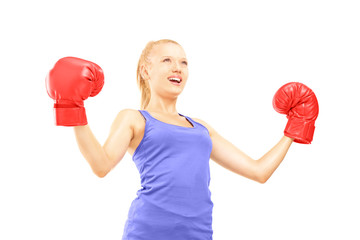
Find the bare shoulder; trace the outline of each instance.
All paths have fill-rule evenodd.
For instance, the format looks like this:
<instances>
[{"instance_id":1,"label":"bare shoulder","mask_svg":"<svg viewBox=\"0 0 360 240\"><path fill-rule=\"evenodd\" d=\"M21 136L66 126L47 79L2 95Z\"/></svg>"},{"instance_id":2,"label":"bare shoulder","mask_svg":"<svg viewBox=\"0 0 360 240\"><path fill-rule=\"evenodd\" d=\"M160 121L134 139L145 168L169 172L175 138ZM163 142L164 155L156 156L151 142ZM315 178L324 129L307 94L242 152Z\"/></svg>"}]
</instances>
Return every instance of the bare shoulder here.
<instances>
[{"instance_id":1,"label":"bare shoulder","mask_svg":"<svg viewBox=\"0 0 360 240\"><path fill-rule=\"evenodd\" d=\"M137 124L141 118L141 116L138 110L127 108L120 110L115 119L112 126L113 129L118 128L120 124L125 124L125 125L133 130L136 128Z\"/></svg>"},{"instance_id":2,"label":"bare shoulder","mask_svg":"<svg viewBox=\"0 0 360 240\"><path fill-rule=\"evenodd\" d=\"M138 110L134 109L126 108L124 109L122 109L118 114L118 116L122 116L133 120L137 119L140 115L141 116Z\"/></svg>"},{"instance_id":3,"label":"bare shoulder","mask_svg":"<svg viewBox=\"0 0 360 240\"><path fill-rule=\"evenodd\" d=\"M127 108L120 110L115 119L115 121L121 120L124 121L130 122L138 117L138 111L133 109Z\"/></svg>"},{"instance_id":4,"label":"bare shoulder","mask_svg":"<svg viewBox=\"0 0 360 240\"><path fill-rule=\"evenodd\" d=\"M208 129L210 137L211 136L213 136L216 132L212 126L208 123L201 119L197 118L192 118L192 119L206 127Z\"/></svg>"}]
</instances>

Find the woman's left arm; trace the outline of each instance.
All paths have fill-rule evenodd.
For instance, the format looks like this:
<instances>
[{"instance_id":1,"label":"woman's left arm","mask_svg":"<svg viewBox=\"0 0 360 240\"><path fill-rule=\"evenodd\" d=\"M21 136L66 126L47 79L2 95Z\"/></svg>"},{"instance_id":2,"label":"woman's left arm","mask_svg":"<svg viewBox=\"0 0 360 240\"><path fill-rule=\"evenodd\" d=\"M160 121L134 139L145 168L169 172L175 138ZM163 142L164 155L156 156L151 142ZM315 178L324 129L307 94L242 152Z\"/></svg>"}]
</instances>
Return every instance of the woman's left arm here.
<instances>
[{"instance_id":1,"label":"woman's left arm","mask_svg":"<svg viewBox=\"0 0 360 240\"><path fill-rule=\"evenodd\" d=\"M283 160L294 139L290 138L286 136L283 136L277 144L263 156L258 160L258 164L260 169L261 174L260 183L264 183L270 178L273 173L278 167Z\"/></svg>"},{"instance_id":2,"label":"woman's left arm","mask_svg":"<svg viewBox=\"0 0 360 240\"><path fill-rule=\"evenodd\" d=\"M319 108L317 99L313 91L304 84L297 82L291 82L282 86L275 94L273 100L273 107L278 112L287 115L288 121L284 131L284 135L276 145L262 157L258 160L254 160L248 156L235 146L224 138L218 133L207 123L199 119L195 119L205 126L209 131L213 146L210 158L222 166L238 174L261 183L265 183L271 176L283 160L289 148L293 142L305 144L310 144L313 138L315 127L315 120L317 119Z\"/></svg>"},{"instance_id":3,"label":"woman's left arm","mask_svg":"<svg viewBox=\"0 0 360 240\"><path fill-rule=\"evenodd\" d=\"M286 136L283 136L277 144L262 157L257 160L251 158L223 137L212 127L207 123L200 119L194 118L194 120L205 126L209 131L213 146L210 158L217 163L227 169L237 174L258 182L261 183L265 183L271 176L283 160L287 152L293 141L293 139Z\"/></svg>"}]
</instances>

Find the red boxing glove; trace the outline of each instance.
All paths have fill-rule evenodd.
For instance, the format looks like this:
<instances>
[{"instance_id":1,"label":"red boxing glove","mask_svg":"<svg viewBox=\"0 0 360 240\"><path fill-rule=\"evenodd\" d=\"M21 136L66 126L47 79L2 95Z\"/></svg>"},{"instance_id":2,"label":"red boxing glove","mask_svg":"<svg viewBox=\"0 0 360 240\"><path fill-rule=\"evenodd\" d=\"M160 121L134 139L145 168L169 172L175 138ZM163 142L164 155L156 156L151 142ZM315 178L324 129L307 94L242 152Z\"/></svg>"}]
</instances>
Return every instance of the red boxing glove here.
<instances>
[{"instance_id":1,"label":"red boxing glove","mask_svg":"<svg viewBox=\"0 0 360 240\"><path fill-rule=\"evenodd\" d=\"M55 124L58 126L72 126L87 125L87 120L83 101L90 97L88 96L94 97L100 92L104 84L104 75L102 69L97 64L81 59L73 57L64 57L57 61L53 68L51 69L46 78L46 87L48 95L54 100L54 108Z\"/></svg>"},{"instance_id":2,"label":"red boxing glove","mask_svg":"<svg viewBox=\"0 0 360 240\"><path fill-rule=\"evenodd\" d=\"M274 96L273 101L273 106L276 111L282 114L287 114L288 122L283 133L287 136L294 139L294 142L305 144L310 144L313 138L315 127L315 121L317 118L319 110L318 102L316 97L313 91L305 85L301 83L297 82L291 82L284 85L278 90Z\"/></svg>"}]
</instances>

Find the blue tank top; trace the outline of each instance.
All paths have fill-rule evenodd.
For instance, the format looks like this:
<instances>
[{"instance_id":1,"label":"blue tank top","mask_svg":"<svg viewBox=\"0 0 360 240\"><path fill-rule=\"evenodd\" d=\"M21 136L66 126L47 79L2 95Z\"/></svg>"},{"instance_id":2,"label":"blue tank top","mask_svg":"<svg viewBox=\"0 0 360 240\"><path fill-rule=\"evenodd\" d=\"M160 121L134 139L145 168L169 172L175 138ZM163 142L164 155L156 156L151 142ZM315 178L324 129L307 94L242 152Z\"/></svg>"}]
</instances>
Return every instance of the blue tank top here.
<instances>
[{"instance_id":1,"label":"blue tank top","mask_svg":"<svg viewBox=\"0 0 360 240\"><path fill-rule=\"evenodd\" d=\"M145 110L139 110L145 119L145 129L143 138L134 153L132 158L140 174L142 188L137 191L137 196L131 203L124 229L122 240L212 240L212 216L213 204L209 187L210 181L210 174L209 161L212 148L212 142L206 127L188 117L178 113L181 117L185 117L194 127L186 127L165 123L153 117Z\"/></svg>"}]
</instances>

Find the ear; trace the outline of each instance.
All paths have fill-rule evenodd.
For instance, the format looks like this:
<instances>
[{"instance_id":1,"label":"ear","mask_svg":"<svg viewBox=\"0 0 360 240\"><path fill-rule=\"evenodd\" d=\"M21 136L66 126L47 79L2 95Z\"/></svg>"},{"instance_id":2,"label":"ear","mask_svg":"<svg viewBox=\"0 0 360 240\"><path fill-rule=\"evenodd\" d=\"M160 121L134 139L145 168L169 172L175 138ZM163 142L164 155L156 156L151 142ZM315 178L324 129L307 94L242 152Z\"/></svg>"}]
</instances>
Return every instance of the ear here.
<instances>
[{"instance_id":1,"label":"ear","mask_svg":"<svg viewBox=\"0 0 360 240\"><path fill-rule=\"evenodd\" d=\"M140 73L143 79L145 80L149 80L150 78L148 72L148 66L146 64L142 64L140 68Z\"/></svg>"}]
</instances>

